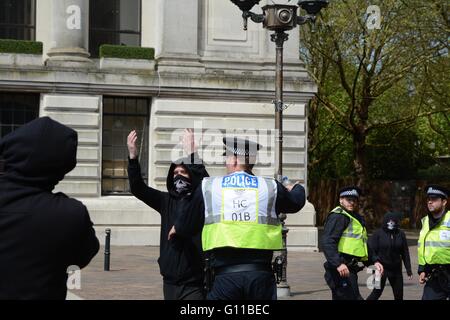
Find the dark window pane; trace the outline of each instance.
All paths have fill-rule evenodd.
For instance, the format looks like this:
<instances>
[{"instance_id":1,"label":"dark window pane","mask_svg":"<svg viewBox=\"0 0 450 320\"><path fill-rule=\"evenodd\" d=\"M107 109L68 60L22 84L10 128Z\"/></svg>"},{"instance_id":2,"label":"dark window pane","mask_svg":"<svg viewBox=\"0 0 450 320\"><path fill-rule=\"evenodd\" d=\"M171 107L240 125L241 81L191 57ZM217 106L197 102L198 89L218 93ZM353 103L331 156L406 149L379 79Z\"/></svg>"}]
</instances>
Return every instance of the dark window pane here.
<instances>
[{"instance_id":1,"label":"dark window pane","mask_svg":"<svg viewBox=\"0 0 450 320\"><path fill-rule=\"evenodd\" d=\"M145 114L147 113L149 109L147 107L147 101L144 99L138 99L137 102L137 113L140 114Z\"/></svg>"},{"instance_id":2,"label":"dark window pane","mask_svg":"<svg viewBox=\"0 0 450 320\"><path fill-rule=\"evenodd\" d=\"M0 39L35 40L35 10L36 0L0 0Z\"/></svg>"},{"instance_id":3,"label":"dark window pane","mask_svg":"<svg viewBox=\"0 0 450 320\"><path fill-rule=\"evenodd\" d=\"M91 28L112 29L116 29L115 23L119 20L118 17L117 2L116 0L90 0L90 11L91 17L90 26Z\"/></svg>"},{"instance_id":4,"label":"dark window pane","mask_svg":"<svg viewBox=\"0 0 450 320\"><path fill-rule=\"evenodd\" d=\"M131 113L135 114L136 112L136 99L127 99L125 104L126 106L126 111L127 113Z\"/></svg>"},{"instance_id":5,"label":"dark window pane","mask_svg":"<svg viewBox=\"0 0 450 320\"><path fill-rule=\"evenodd\" d=\"M123 45L134 46L140 46L141 26L141 0L90 0L90 25L89 48L92 57L98 57L99 53L99 47L103 44Z\"/></svg>"},{"instance_id":6,"label":"dark window pane","mask_svg":"<svg viewBox=\"0 0 450 320\"><path fill-rule=\"evenodd\" d=\"M145 98L123 97L104 97L103 131L102 146L102 194L129 194L130 192L127 176L128 154L126 143L127 136L131 130L138 129L138 145L141 168L144 178L147 178L148 166L148 131L150 100ZM141 106L141 112L137 113L137 105ZM109 112L105 112L108 108Z\"/></svg>"},{"instance_id":7,"label":"dark window pane","mask_svg":"<svg viewBox=\"0 0 450 320\"><path fill-rule=\"evenodd\" d=\"M125 100L120 98L117 98L115 102L115 113L124 113L125 111Z\"/></svg>"},{"instance_id":8,"label":"dark window pane","mask_svg":"<svg viewBox=\"0 0 450 320\"><path fill-rule=\"evenodd\" d=\"M103 101L103 112L106 113L113 113L114 111L114 100L111 98L105 98Z\"/></svg>"},{"instance_id":9,"label":"dark window pane","mask_svg":"<svg viewBox=\"0 0 450 320\"><path fill-rule=\"evenodd\" d=\"M39 109L39 94L9 93L0 93L0 139L22 125L38 117ZM2 166L0 163L0 174L3 172ZM0 156L0 162L2 162L2 160Z\"/></svg>"}]
</instances>

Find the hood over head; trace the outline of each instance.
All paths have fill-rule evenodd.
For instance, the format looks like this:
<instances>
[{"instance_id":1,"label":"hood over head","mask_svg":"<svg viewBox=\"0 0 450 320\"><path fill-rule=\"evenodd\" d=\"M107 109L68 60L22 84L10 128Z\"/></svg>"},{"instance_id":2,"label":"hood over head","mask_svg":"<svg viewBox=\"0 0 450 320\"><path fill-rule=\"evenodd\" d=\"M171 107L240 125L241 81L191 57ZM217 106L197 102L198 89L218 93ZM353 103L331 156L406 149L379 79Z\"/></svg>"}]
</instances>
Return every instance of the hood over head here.
<instances>
[{"instance_id":1,"label":"hood over head","mask_svg":"<svg viewBox=\"0 0 450 320\"><path fill-rule=\"evenodd\" d=\"M175 191L174 178L173 174L175 169L178 165L183 165L189 175L189 179L188 180L190 184L189 190L189 194L195 190L201 183L204 177L208 177L209 176L205 168L201 163L201 161L196 154L191 154L193 155L187 157L181 158L173 162L172 163L169 169L166 181L167 188L170 195L177 198L185 195L181 195Z\"/></svg>"},{"instance_id":2,"label":"hood over head","mask_svg":"<svg viewBox=\"0 0 450 320\"><path fill-rule=\"evenodd\" d=\"M5 162L4 167L4 179L17 182L21 184L47 190L52 190L64 177L68 173L74 169L76 165L76 156L78 139L76 131L48 117L43 117L34 120L20 127L0 140L0 153Z\"/></svg>"},{"instance_id":3,"label":"hood over head","mask_svg":"<svg viewBox=\"0 0 450 320\"><path fill-rule=\"evenodd\" d=\"M400 213L392 212L387 212L384 217L382 226L385 230L389 231L393 231L391 232L398 230L400 226L401 215Z\"/></svg>"}]
</instances>

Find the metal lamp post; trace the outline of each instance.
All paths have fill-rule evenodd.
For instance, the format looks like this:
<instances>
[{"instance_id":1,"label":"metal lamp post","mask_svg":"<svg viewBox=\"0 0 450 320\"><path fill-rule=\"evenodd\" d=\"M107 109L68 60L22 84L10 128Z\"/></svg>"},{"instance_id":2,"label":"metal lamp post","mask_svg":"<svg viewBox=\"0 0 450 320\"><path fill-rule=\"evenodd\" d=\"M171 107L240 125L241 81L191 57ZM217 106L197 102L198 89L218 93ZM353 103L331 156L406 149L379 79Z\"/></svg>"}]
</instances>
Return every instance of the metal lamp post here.
<instances>
[{"instance_id":1,"label":"metal lamp post","mask_svg":"<svg viewBox=\"0 0 450 320\"><path fill-rule=\"evenodd\" d=\"M308 1L298 1L298 6L277 4L262 6L263 14L256 14L250 11L261 0L230 0L235 4L243 11L242 16L244 20L244 30L247 30L247 26L248 18L257 23L263 23L263 27L274 32L271 36L271 41L275 42L276 46L276 69L275 98L274 102L275 108L275 128L277 136L275 148L276 166L276 172L275 177L277 181L282 182L282 169L283 157L282 153L283 147L283 111L285 108L283 101L283 48L284 42L288 40L288 34L284 32L290 30L298 26L310 22L314 23L320 10L328 5L328 1L324 0ZM278 297L290 295L290 287L287 282L286 272L287 266L287 252L286 241L288 229L285 225L286 214L280 214L280 218L282 225L283 247L281 254L283 264L282 269L282 276L277 287ZM308 15L302 16L297 16L297 9L299 7L306 11Z\"/></svg>"}]
</instances>

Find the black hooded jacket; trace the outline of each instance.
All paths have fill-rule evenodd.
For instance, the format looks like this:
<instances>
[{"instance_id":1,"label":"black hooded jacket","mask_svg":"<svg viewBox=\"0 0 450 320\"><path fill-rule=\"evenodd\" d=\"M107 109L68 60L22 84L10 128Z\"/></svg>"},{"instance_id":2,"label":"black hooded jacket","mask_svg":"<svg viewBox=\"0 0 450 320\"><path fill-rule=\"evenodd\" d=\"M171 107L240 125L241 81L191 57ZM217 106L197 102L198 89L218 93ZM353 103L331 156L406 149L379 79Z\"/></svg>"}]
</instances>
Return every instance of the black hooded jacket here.
<instances>
[{"instance_id":1,"label":"black hooded jacket","mask_svg":"<svg viewBox=\"0 0 450 320\"><path fill-rule=\"evenodd\" d=\"M69 198L64 193L52 193L55 185L76 166L77 133L73 130L46 117L35 120L23 126L0 140L0 153L5 161L5 174L0 177L0 299L65 299L67 291L67 267L75 265L81 268L86 266L99 250L99 243L86 207L79 201Z\"/></svg>"},{"instance_id":2,"label":"black hooded jacket","mask_svg":"<svg viewBox=\"0 0 450 320\"><path fill-rule=\"evenodd\" d=\"M161 275L166 283L177 285L183 284L202 285L203 279L203 263L201 241L201 233L188 237L183 238L177 237L169 241L168 236L170 230L175 224L177 217L177 211L181 199L189 199L191 194L181 196L175 192L174 188L173 173L176 166L182 164L189 173L193 190L196 186L200 185L203 178L209 176L202 162L196 153L187 158L184 158L172 163L169 169L167 179L167 186L168 192L163 192L147 186L143 181L139 164L138 159L129 159L128 173L129 177L131 191L133 195L161 214L160 252L160 256L158 260Z\"/></svg>"},{"instance_id":3,"label":"black hooded jacket","mask_svg":"<svg viewBox=\"0 0 450 320\"><path fill-rule=\"evenodd\" d=\"M376 230L369 239L369 244L372 249L377 255L384 268L387 273L401 273L402 267L402 259L408 275L412 275L410 256L406 236L404 232L398 228L399 224L399 220L397 216L393 214L386 214L381 228ZM396 225L393 230L389 230L387 226L389 220L395 221Z\"/></svg>"}]
</instances>

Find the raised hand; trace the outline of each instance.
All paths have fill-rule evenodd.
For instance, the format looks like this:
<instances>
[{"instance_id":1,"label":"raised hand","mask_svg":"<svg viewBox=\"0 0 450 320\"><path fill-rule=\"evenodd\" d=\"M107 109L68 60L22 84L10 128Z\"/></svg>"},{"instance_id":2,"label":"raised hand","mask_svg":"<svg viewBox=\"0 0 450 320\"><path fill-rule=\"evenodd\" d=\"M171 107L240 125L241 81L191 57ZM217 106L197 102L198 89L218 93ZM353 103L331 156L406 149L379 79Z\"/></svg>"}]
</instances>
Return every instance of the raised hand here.
<instances>
[{"instance_id":1,"label":"raised hand","mask_svg":"<svg viewBox=\"0 0 450 320\"><path fill-rule=\"evenodd\" d=\"M136 143L137 139L137 134L135 130L134 130L130 132L127 138L127 145L130 159L134 159L137 158L138 154L138 151Z\"/></svg>"},{"instance_id":2,"label":"raised hand","mask_svg":"<svg viewBox=\"0 0 450 320\"><path fill-rule=\"evenodd\" d=\"M183 149L187 155L197 152L198 148L198 146L195 141L194 133L193 129L185 129L182 139L183 147Z\"/></svg>"}]
</instances>

